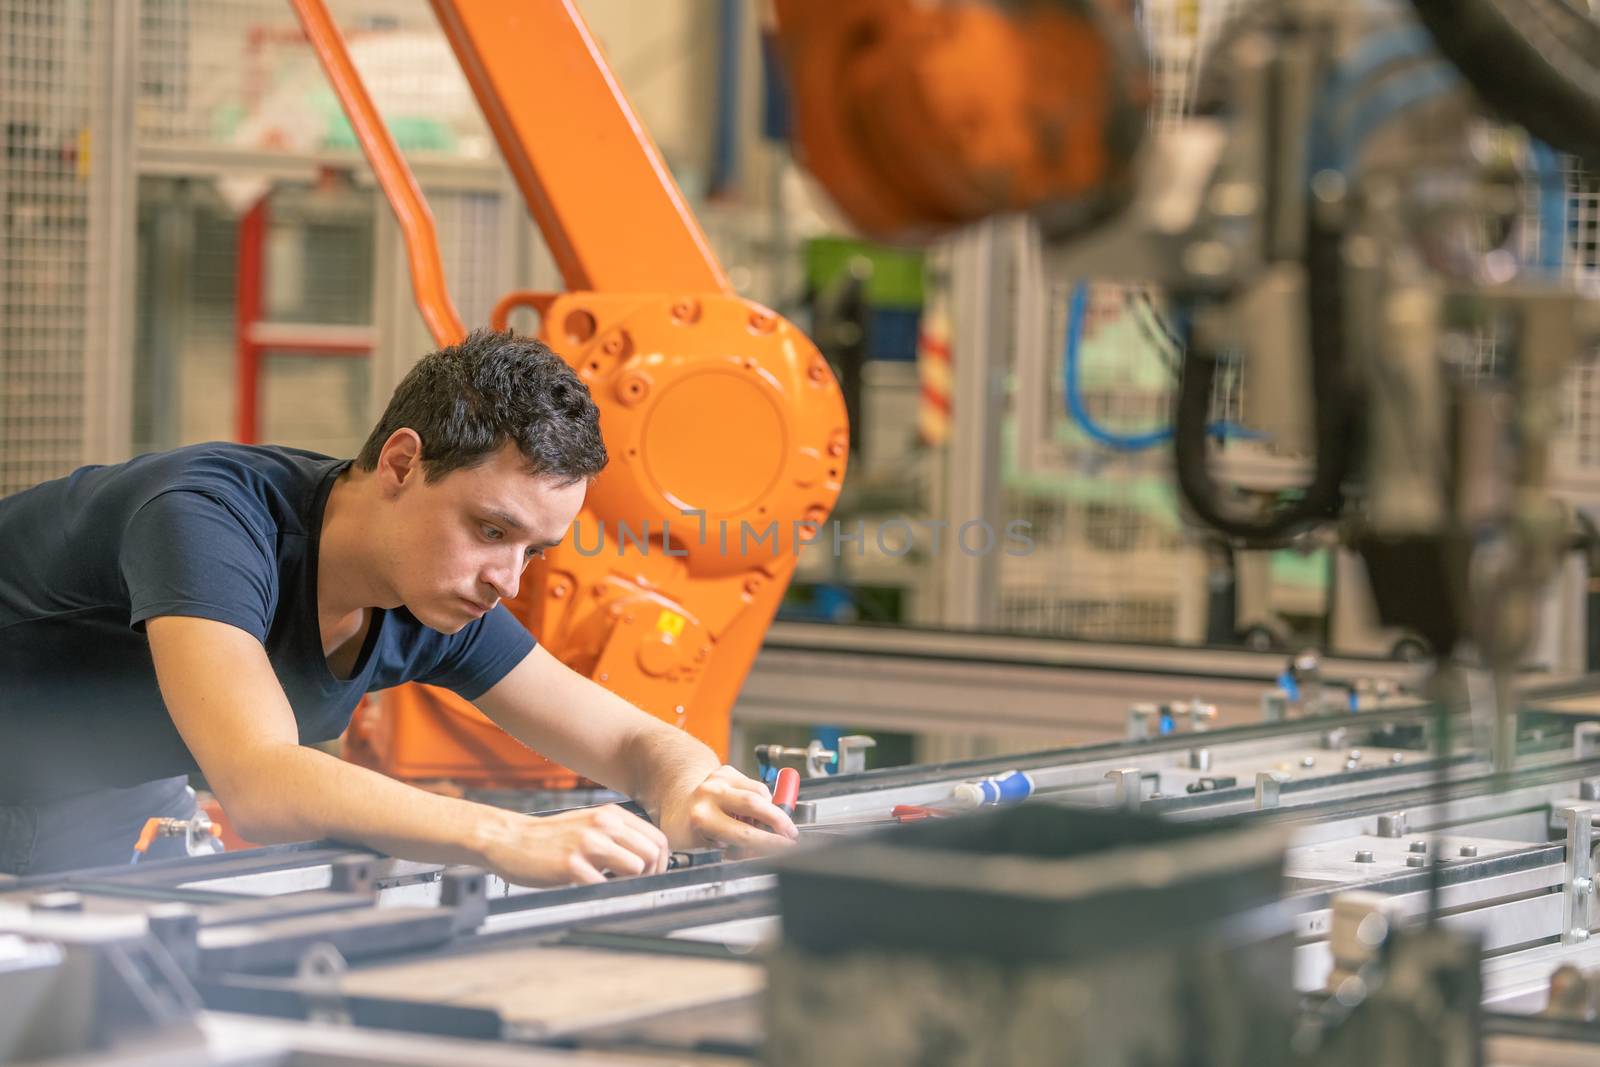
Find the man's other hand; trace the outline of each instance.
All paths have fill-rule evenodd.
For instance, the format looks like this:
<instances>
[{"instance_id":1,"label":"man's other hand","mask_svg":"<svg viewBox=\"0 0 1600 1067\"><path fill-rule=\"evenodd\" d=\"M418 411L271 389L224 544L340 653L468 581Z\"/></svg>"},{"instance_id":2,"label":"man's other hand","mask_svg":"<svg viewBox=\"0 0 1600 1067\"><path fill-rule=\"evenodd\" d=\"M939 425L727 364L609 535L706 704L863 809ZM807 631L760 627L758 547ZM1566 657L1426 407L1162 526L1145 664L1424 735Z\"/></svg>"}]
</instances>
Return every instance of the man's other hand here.
<instances>
[{"instance_id":1,"label":"man's other hand","mask_svg":"<svg viewBox=\"0 0 1600 1067\"><path fill-rule=\"evenodd\" d=\"M660 873L666 871L671 852L666 835L648 822L614 804L537 817L509 813L482 830L485 836L478 849L489 869L512 884L534 886L592 884L604 881L607 873L620 876Z\"/></svg>"},{"instance_id":2,"label":"man's other hand","mask_svg":"<svg viewBox=\"0 0 1600 1067\"><path fill-rule=\"evenodd\" d=\"M789 816L772 802L770 791L761 783L747 777L732 767L724 764L692 788L673 795L662 804L660 822L669 839L679 847L721 847L736 857L766 855L788 848L798 838L798 832Z\"/></svg>"}]
</instances>

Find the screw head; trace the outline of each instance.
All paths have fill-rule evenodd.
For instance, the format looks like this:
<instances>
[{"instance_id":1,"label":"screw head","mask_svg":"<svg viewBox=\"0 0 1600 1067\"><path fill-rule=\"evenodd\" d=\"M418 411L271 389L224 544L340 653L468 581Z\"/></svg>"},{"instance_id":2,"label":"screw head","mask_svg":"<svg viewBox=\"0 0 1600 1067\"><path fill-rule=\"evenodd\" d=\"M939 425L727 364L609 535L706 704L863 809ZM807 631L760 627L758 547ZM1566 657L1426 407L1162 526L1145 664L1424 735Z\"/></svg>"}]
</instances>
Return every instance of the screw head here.
<instances>
[{"instance_id":1,"label":"screw head","mask_svg":"<svg viewBox=\"0 0 1600 1067\"><path fill-rule=\"evenodd\" d=\"M1358 850L1355 854L1355 862L1360 863L1375 863L1374 854L1371 850Z\"/></svg>"},{"instance_id":2,"label":"screw head","mask_svg":"<svg viewBox=\"0 0 1600 1067\"><path fill-rule=\"evenodd\" d=\"M1426 840L1414 840L1409 843L1409 851L1413 853L1426 853L1428 848Z\"/></svg>"},{"instance_id":3,"label":"screw head","mask_svg":"<svg viewBox=\"0 0 1600 1067\"><path fill-rule=\"evenodd\" d=\"M1301 766L1305 768L1311 768L1315 766L1316 761L1314 756L1307 755L1300 760Z\"/></svg>"},{"instance_id":4,"label":"screw head","mask_svg":"<svg viewBox=\"0 0 1600 1067\"><path fill-rule=\"evenodd\" d=\"M1476 845L1462 845L1459 849L1459 855L1464 858L1476 858L1479 854L1479 847Z\"/></svg>"},{"instance_id":5,"label":"screw head","mask_svg":"<svg viewBox=\"0 0 1600 1067\"><path fill-rule=\"evenodd\" d=\"M1407 866L1417 868L1425 866L1427 862L1426 856L1415 854L1407 855Z\"/></svg>"}]
</instances>

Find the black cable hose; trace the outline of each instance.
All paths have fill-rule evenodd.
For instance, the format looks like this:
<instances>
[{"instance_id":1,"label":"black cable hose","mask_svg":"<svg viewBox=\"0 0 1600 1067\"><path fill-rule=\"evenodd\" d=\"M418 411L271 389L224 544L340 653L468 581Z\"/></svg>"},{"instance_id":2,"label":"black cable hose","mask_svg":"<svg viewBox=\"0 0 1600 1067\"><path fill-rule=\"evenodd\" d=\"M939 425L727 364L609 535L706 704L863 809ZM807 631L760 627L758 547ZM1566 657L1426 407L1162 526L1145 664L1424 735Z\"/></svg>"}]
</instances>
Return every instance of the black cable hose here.
<instances>
[{"instance_id":1,"label":"black cable hose","mask_svg":"<svg viewBox=\"0 0 1600 1067\"><path fill-rule=\"evenodd\" d=\"M1309 335L1313 386L1315 458L1314 474L1301 496L1264 515L1249 515L1229 507L1209 468L1207 434L1217 361L1215 355L1191 345L1175 399L1173 445L1176 480L1183 497L1196 517L1219 532L1246 543L1280 543L1318 522L1337 516L1343 504L1342 486L1350 467L1354 435L1344 358L1342 263L1339 234L1311 221L1306 250Z\"/></svg>"},{"instance_id":2,"label":"black cable hose","mask_svg":"<svg viewBox=\"0 0 1600 1067\"><path fill-rule=\"evenodd\" d=\"M1561 0L1412 0L1412 6L1444 56L1459 69L1486 104L1558 150L1576 155L1591 167L1600 167L1600 24Z\"/></svg>"}]
</instances>

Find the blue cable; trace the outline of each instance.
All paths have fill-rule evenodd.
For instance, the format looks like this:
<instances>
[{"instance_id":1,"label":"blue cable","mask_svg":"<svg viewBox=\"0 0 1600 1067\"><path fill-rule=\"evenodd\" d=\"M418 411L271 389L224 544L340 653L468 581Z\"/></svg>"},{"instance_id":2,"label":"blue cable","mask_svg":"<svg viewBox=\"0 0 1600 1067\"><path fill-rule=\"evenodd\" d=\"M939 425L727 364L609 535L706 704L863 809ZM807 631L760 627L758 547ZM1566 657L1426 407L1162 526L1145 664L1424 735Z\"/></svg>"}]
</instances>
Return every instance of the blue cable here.
<instances>
[{"instance_id":1,"label":"blue cable","mask_svg":"<svg viewBox=\"0 0 1600 1067\"><path fill-rule=\"evenodd\" d=\"M1563 269L1568 236L1568 193L1560 157L1549 145L1533 139L1530 143L1530 154L1539 192L1540 266L1549 273L1559 275Z\"/></svg>"},{"instance_id":2,"label":"blue cable","mask_svg":"<svg viewBox=\"0 0 1600 1067\"><path fill-rule=\"evenodd\" d=\"M1065 345L1064 368L1065 403L1071 416L1091 439L1102 445L1121 451L1137 451L1154 447L1171 439L1171 427L1135 434L1119 433L1100 426L1089 413L1082 399L1079 380L1079 355L1087 306L1088 284L1080 282L1075 286L1070 303Z\"/></svg>"},{"instance_id":3,"label":"blue cable","mask_svg":"<svg viewBox=\"0 0 1600 1067\"><path fill-rule=\"evenodd\" d=\"M1158 446L1170 440L1173 434L1170 426L1136 433L1114 431L1096 422L1083 402L1079 377L1079 365L1083 328L1087 312L1088 284L1080 281L1075 287L1070 301L1064 352L1064 396L1067 409L1073 419L1091 439L1100 444L1118 451L1139 451ZM1263 435L1229 422L1221 422L1210 425L1210 434L1219 439L1260 439Z\"/></svg>"}]
</instances>

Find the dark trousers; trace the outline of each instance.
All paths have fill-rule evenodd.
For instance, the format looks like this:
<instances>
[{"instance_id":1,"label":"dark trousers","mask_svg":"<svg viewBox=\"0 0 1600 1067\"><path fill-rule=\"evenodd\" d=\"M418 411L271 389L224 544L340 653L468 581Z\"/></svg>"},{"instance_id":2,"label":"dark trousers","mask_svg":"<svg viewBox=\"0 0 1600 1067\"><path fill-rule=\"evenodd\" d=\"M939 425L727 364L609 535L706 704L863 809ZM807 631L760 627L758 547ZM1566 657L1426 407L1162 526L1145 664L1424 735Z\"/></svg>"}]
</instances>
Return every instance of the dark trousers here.
<instances>
[{"instance_id":1,"label":"dark trousers","mask_svg":"<svg viewBox=\"0 0 1600 1067\"><path fill-rule=\"evenodd\" d=\"M0 873L21 876L44 874L93 867L129 863L144 823L151 817L190 818L196 811L195 797L184 776L152 781L128 788L98 790L38 803L11 805L0 803ZM184 854L183 838L159 838L146 855L152 859Z\"/></svg>"}]
</instances>

